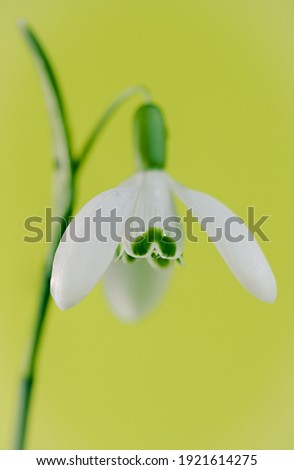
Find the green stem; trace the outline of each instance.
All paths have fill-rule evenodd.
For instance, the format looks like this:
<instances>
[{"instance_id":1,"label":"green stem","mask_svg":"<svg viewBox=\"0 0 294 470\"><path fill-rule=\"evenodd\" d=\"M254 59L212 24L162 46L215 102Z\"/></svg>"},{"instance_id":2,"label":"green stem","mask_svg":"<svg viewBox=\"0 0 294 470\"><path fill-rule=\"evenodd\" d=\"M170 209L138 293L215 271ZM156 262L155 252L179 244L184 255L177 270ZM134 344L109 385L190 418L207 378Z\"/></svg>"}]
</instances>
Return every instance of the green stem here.
<instances>
[{"instance_id":1,"label":"green stem","mask_svg":"<svg viewBox=\"0 0 294 470\"><path fill-rule=\"evenodd\" d=\"M149 92L145 86L135 85L125 90L106 110L96 125L93 130L80 153L79 157L76 161L75 165L78 167L83 164L91 149L98 135L104 127L108 122L112 116L118 109L121 105L125 103L129 98L136 94L140 94L144 97L146 102L151 102L151 96Z\"/></svg>"},{"instance_id":2,"label":"green stem","mask_svg":"<svg viewBox=\"0 0 294 470\"><path fill-rule=\"evenodd\" d=\"M75 197L76 183L76 173L85 160L105 125L107 124L111 117L125 101L136 93L140 93L145 97L146 101L150 101L150 96L148 92L144 87L138 86L133 86L121 94L104 113L98 122L83 148L78 159L74 160L70 151L69 154L72 164L70 168L71 175L70 179L71 183L69 190L68 199L63 195L70 202L65 214L62 215L65 222L60 234L54 241L48 254L44 269L43 277L36 312L35 323L31 338L29 353L25 371L20 387L19 404L15 432L14 449L21 450L25 448L32 398L35 382L37 361L40 349L41 341L43 335L46 317L50 300L50 281L54 256L62 235L72 214L73 202Z\"/></svg>"},{"instance_id":3,"label":"green stem","mask_svg":"<svg viewBox=\"0 0 294 470\"><path fill-rule=\"evenodd\" d=\"M20 450L25 449L27 431L30 407L35 380L36 364L41 342L42 334L44 330L46 315L50 299L50 282L54 255L61 237L65 230L70 217L72 213L72 203L63 216L64 224L61 228L61 235L56 238L49 250L44 268L43 277L36 311L35 322L31 338L31 342L29 346L29 353L24 376L21 382L20 388L19 407L17 417L16 432L15 436L14 449ZM74 183L71 189L71 201L73 201L74 191Z\"/></svg>"},{"instance_id":4,"label":"green stem","mask_svg":"<svg viewBox=\"0 0 294 470\"><path fill-rule=\"evenodd\" d=\"M50 273L45 269L39 301L36 312L36 321L31 341L29 360L26 373L22 380L20 390L20 400L18 414L18 420L16 428L16 432L14 448L17 449L25 449L25 442L28 419L35 374L35 367L42 331L43 331L45 316L50 297Z\"/></svg>"}]
</instances>

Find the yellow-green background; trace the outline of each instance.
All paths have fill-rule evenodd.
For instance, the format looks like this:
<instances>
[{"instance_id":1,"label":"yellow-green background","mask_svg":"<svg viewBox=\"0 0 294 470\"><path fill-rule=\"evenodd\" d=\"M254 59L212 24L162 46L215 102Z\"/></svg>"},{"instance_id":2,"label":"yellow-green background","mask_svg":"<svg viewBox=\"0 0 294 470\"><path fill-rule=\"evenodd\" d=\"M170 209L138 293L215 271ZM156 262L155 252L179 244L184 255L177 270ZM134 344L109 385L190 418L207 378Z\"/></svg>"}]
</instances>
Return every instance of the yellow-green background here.
<instances>
[{"instance_id":1,"label":"yellow-green background","mask_svg":"<svg viewBox=\"0 0 294 470\"><path fill-rule=\"evenodd\" d=\"M169 130L169 172L184 184L214 194L245 218L247 205L256 205L258 214L272 214L266 226L271 242L262 245L276 275L279 292L275 305L264 304L254 298L237 283L211 243L187 244L185 248L185 267L177 269L168 293L160 306L141 323L131 326L120 323L107 308L100 284L79 306L62 313L51 303L40 359L32 411L28 446L35 449L210 448L293 448L294 420L293 201L294 121L294 4L292 0L61 0L0 0L0 85L1 223L0 402L1 449L10 447L18 382L21 373L27 339L31 330L45 244L24 244L23 220L29 215L43 215L45 207L50 205L51 145L48 123L38 79L32 60L16 29L16 18L25 17L40 35L56 67L66 98L77 149L103 109L121 90L133 83L145 83L166 112ZM99 192L117 184L133 171L131 118L139 99L135 98L121 111L106 130L82 173L76 209Z\"/></svg>"}]
</instances>

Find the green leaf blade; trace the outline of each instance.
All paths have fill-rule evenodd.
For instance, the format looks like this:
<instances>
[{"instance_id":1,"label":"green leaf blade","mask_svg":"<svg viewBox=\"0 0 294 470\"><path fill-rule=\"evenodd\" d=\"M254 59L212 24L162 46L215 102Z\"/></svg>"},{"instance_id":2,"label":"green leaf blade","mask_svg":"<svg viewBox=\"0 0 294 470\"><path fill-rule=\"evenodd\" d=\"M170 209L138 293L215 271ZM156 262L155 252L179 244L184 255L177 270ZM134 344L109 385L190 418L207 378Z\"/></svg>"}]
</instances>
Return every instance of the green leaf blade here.
<instances>
[{"instance_id":1,"label":"green leaf blade","mask_svg":"<svg viewBox=\"0 0 294 470\"><path fill-rule=\"evenodd\" d=\"M22 20L17 22L23 37L36 63L43 89L52 131L55 169L54 196L56 213L62 214L70 203L69 198L70 198L73 173L73 161L70 136L69 128L62 97L55 74L48 58L40 42L35 34L25 21Z\"/></svg>"}]
</instances>

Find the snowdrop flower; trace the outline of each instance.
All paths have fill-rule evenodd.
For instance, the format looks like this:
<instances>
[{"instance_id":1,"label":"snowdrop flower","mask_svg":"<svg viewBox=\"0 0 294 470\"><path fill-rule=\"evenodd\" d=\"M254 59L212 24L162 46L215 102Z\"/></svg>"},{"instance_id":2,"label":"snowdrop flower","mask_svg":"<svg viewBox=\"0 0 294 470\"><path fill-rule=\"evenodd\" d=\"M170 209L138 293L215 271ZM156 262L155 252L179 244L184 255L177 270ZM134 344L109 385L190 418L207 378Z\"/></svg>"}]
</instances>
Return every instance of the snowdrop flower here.
<instances>
[{"instance_id":1,"label":"snowdrop flower","mask_svg":"<svg viewBox=\"0 0 294 470\"><path fill-rule=\"evenodd\" d=\"M137 174L117 187L106 191L91 199L78 213L68 227L56 252L51 279L51 293L57 305L62 309L67 309L79 303L94 287L104 275L106 297L111 308L122 320L129 321L137 319L150 310L161 298L168 285L173 266L177 262L182 263L183 237L172 237L177 230L183 231L178 221L166 227L164 221L171 220L177 215L173 197L178 197L201 223L205 217L213 217L213 223L206 224L206 230L209 237L214 237L217 228L224 230L226 220L234 215L232 211L216 199L206 194L186 188L173 180L165 171L165 150L166 132L163 117L159 108L153 104L145 104L138 109L135 118L135 130L136 156L140 169ZM243 224L233 224L231 237L241 236L242 240L235 243L223 236L215 244L217 249L235 276L246 289L259 299L268 302L274 302L276 295L276 282L270 267L257 242L251 239L249 229ZM144 228L136 227L136 238L126 237L126 222L132 216L132 228L138 218L145 223ZM97 238L97 213L101 220L110 220L113 209L120 222L116 222L116 232L113 236L111 223L100 223L99 228L100 232ZM76 241L84 236L87 217L89 222L89 240L81 242ZM74 223L75 238L69 235Z\"/></svg>"}]
</instances>

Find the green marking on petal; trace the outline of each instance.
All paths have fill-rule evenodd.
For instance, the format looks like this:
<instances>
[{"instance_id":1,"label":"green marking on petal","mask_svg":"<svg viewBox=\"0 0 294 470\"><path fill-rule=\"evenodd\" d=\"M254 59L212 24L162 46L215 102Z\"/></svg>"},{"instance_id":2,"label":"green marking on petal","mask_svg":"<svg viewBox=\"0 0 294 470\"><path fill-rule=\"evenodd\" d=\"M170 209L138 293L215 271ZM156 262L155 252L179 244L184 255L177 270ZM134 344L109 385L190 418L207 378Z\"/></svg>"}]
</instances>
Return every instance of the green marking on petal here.
<instances>
[{"instance_id":1,"label":"green marking on petal","mask_svg":"<svg viewBox=\"0 0 294 470\"><path fill-rule=\"evenodd\" d=\"M167 267L170 263L171 261L165 258L158 257L153 260L155 263L156 264L161 267Z\"/></svg>"},{"instance_id":2,"label":"green marking on petal","mask_svg":"<svg viewBox=\"0 0 294 470\"><path fill-rule=\"evenodd\" d=\"M162 255L167 258L171 258L175 256L176 252L176 244L171 237L166 236L160 228L154 227L149 227L148 231L136 238L135 242L132 245L133 254L136 256L145 256L151 248L152 243L157 243Z\"/></svg>"},{"instance_id":3,"label":"green marking on petal","mask_svg":"<svg viewBox=\"0 0 294 470\"><path fill-rule=\"evenodd\" d=\"M122 247L120 243L117 247L115 254L115 257L118 258L121 256L122 252Z\"/></svg>"},{"instance_id":4,"label":"green marking on petal","mask_svg":"<svg viewBox=\"0 0 294 470\"><path fill-rule=\"evenodd\" d=\"M167 258L163 258L155 251L154 250L151 254L152 261L157 265L161 267L165 267L169 265L170 264L170 260L166 259Z\"/></svg>"},{"instance_id":5,"label":"green marking on petal","mask_svg":"<svg viewBox=\"0 0 294 470\"><path fill-rule=\"evenodd\" d=\"M132 263L133 262L137 259L136 258L129 255L130 254L125 253L125 258L128 263Z\"/></svg>"},{"instance_id":6,"label":"green marking on petal","mask_svg":"<svg viewBox=\"0 0 294 470\"><path fill-rule=\"evenodd\" d=\"M136 256L145 256L148 252L150 248L151 244L151 243L148 239L147 233L146 233L137 237L135 241L132 245L133 254Z\"/></svg>"},{"instance_id":7,"label":"green marking on petal","mask_svg":"<svg viewBox=\"0 0 294 470\"><path fill-rule=\"evenodd\" d=\"M161 251L163 255L169 258L175 256L176 252L176 244L171 238L167 236L163 236L159 242L159 244Z\"/></svg>"}]
</instances>

